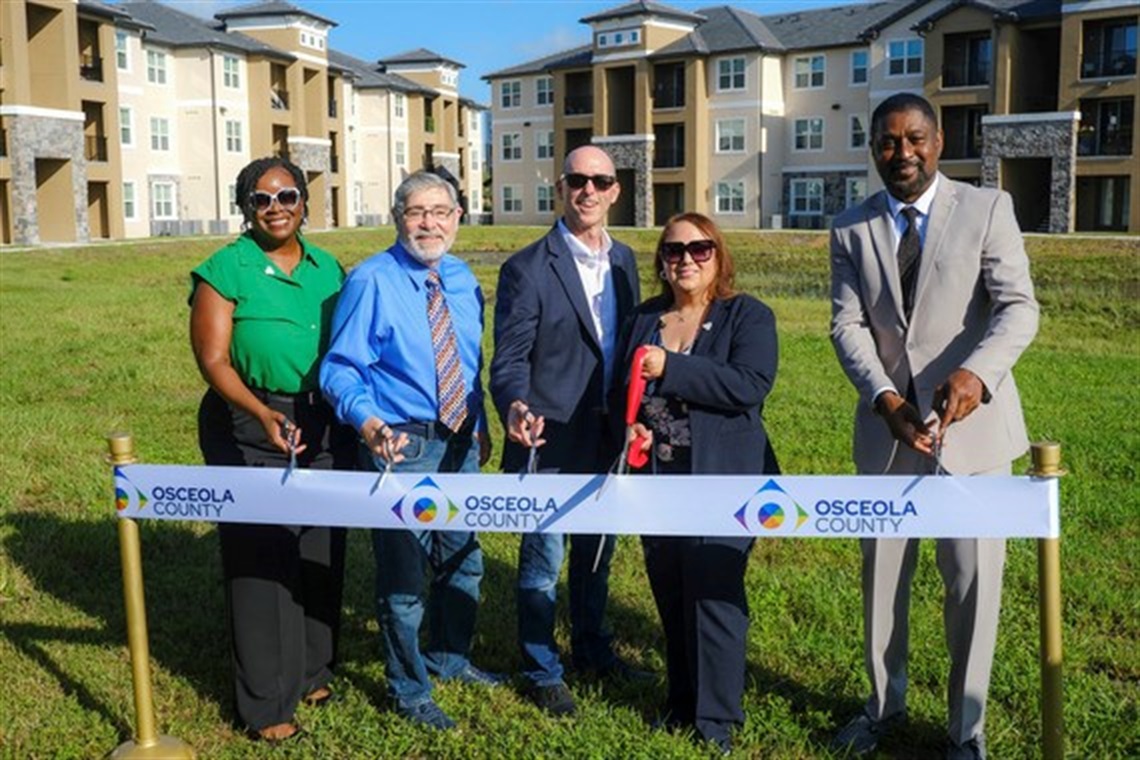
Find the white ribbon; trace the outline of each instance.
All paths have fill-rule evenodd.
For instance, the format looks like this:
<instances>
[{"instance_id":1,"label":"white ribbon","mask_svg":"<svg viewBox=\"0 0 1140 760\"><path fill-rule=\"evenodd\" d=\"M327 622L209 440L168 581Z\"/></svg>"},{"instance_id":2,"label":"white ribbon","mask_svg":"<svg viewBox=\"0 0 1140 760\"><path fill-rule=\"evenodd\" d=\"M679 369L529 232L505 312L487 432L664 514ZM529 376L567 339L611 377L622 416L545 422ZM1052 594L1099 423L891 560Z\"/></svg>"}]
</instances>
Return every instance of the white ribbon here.
<instances>
[{"instance_id":1,"label":"white ribbon","mask_svg":"<svg viewBox=\"0 0 1140 760\"><path fill-rule=\"evenodd\" d=\"M911 476L838 476L698 475L612 476L563 474L449 474L393 472L377 487L376 473L297 469L283 477L283 469L156 465L115 467L116 508L121 518L310 525L456 531L783 537L822 537L1059 538L1058 481L1023 477Z\"/></svg>"}]
</instances>

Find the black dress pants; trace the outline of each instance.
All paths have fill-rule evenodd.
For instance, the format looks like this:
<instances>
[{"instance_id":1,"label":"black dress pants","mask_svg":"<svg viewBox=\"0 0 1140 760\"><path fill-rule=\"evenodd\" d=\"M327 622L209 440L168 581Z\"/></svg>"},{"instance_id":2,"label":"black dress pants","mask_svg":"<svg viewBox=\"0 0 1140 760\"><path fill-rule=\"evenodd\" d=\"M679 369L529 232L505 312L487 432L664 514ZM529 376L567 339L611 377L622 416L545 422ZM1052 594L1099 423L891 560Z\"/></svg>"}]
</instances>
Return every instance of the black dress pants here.
<instances>
[{"instance_id":1,"label":"black dress pants","mask_svg":"<svg viewBox=\"0 0 1140 760\"><path fill-rule=\"evenodd\" d=\"M743 579L752 542L752 538L642 537L648 577L665 633L668 686L667 708L673 720L693 726L705 740L727 739L732 727L744 724L742 701L745 682L746 649L749 614Z\"/></svg>"},{"instance_id":2,"label":"black dress pants","mask_svg":"<svg viewBox=\"0 0 1140 760\"><path fill-rule=\"evenodd\" d=\"M346 530L342 528L224 523L218 525L228 620L233 652L235 705L239 722L254 730L292 720L301 697L329 683L336 662L342 597ZM211 389L203 398L199 411L199 444L207 465L288 467L288 456L271 447L258 420L230 406ZM270 407L281 412L300 427L307 449L298 456L298 466L316 469L353 469L355 437L351 429L338 424L330 407L316 394L281 396L259 393ZM319 516L319 505L314 504L314 514Z\"/></svg>"}]
</instances>

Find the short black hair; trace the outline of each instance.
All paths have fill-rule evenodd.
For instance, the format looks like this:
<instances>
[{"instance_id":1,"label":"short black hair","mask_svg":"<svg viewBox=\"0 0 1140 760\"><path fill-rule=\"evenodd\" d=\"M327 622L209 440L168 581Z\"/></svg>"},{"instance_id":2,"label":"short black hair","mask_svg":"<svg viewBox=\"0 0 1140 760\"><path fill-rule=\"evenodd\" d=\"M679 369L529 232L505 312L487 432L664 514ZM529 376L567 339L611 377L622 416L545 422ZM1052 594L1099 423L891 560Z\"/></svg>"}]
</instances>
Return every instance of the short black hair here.
<instances>
[{"instance_id":1,"label":"short black hair","mask_svg":"<svg viewBox=\"0 0 1140 760\"><path fill-rule=\"evenodd\" d=\"M938 126L938 119L935 109L927 99L920 95L908 92L901 92L890 96L876 107L871 118L871 125L872 143L876 142L876 138L881 132L883 124L888 116L892 114L912 110L918 110L937 130Z\"/></svg>"},{"instance_id":2,"label":"short black hair","mask_svg":"<svg viewBox=\"0 0 1140 760\"><path fill-rule=\"evenodd\" d=\"M307 216L307 206L309 195L304 173L301 169L286 158L278 156L271 156L256 159L244 167L236 178L234 203L241 209L244 221L248 224L255 218L256 210L251 200L251 196L261 178L272 168L282 168L291 175L297 188L300 192L304 208L303 216Z\"/></svg>"}]
</instances>

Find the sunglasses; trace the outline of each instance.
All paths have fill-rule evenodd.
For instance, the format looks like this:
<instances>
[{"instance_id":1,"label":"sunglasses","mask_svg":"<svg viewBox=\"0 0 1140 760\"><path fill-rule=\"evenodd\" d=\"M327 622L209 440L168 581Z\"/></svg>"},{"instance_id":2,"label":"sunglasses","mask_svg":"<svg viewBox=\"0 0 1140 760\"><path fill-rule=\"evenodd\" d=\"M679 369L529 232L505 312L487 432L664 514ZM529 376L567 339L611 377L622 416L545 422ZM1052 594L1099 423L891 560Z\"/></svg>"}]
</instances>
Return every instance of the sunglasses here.
<instances>
[{"instance_id":1,"label":"sunglasses","mask_svg":"<svg viewBox=\"0 0 1140 760\"><path fill-rule=\"evenodd\" d=\"M616 178L612 175L599 174L595 175L589 175L578 173L563 174L562 180L572 189L578 190L584 188L587 182L592 182L597 191L604 192L610 189L617 182Z\"/></svg>"},{"instance_id":2,"label":"sunglasses","mask_svg":"<svg viewBox=\"0 0 1140 760\"><path fill-rule=\"evenodd\" d=\"M687 252L695 263L705 263L711 259L716 248L716 244L712 240L706 239L700 239L687 242L672 241L660 243L659 252L662 259L668 264L674 265L682 262Z\"/></svg>"},{"instance_id":3,"label":"sunglasses","mask_svg":"<svg viewBox=\"0 0 1140 760\"><path fill-rule=\"evenodd\" d=\"M301 192L296 188L282 188L273 194L262 191L253 191L248 198L256 210L261 211L269 209L275 201L283 210L292 211L301 202Z\"/></svg>"}]
</instances>

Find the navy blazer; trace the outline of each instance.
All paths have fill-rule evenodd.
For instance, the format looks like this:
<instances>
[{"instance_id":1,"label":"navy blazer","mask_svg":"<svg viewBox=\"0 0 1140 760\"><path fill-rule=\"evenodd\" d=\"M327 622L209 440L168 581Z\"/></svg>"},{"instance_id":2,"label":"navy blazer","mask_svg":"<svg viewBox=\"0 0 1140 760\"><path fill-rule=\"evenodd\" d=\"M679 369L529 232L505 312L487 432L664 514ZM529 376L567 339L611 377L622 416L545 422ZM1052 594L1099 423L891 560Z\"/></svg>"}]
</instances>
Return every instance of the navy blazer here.
<instances>
[{"instance_id":1,"label":"navy blazer","mask_svg":"<svg viewBox=\"0 0 1140 760\"><path fill-rule=\"evenodd\" d=\"M556 224L547 235L510 257L500 270L494 310L494 351L490 369L489 391L505 427L510 404L516 400L525 400L534 414L546 417L546 444L540 452L544 469L589 472L605 469L607 452L591 452L608 431L602 421L606 395L603 354L574 258ZM629 247L614 240L610 251L611 283L615 290L618 329L641 297L634 255ZM515 471L528 453L508 440L504 447L503 469Z\"/></svg>"},{"instance_id":2,"label":"navy blazer","mask_svg":"<svg viewBox=\"0 0 1140 760\"><path fill-rule=\"evenodd\" d=\"M762 420L763 404L774 383L778 361L778 350L775 317L770 308L752 296L741 294L713 302L689 354L670 353L657 392L686 400L691 426L693 474L724 474L779 473L779 467ZM639 346L650 343L661 317L671 303L665 296L657 296L640 305L631 317L620 344L621 372L615 374L615 387L612 398L614 424L624 425L625 401L633 352Z\"/></svg>"}]
</instances>

